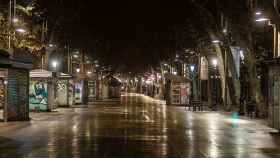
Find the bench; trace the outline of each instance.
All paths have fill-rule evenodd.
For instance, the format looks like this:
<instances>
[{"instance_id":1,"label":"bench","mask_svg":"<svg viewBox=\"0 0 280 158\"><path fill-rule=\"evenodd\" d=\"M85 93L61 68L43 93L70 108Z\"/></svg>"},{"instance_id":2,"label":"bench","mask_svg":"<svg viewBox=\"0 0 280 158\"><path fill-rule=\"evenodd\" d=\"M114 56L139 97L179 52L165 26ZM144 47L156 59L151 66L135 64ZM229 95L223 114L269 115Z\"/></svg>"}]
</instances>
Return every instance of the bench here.
<instances>
[{"instance_id":1,"label":"bench","mask_svg":"<svg viewBox=\"0 0 280 158\"><path fill-rule=\"evenodd\" d=\"M198 111L196 110L200 111L203 111L203 105L202 101L198 100L192 100L190 104L186 105L185 109L186 108L188 107L189 112L192 107L193 111Z\"/></svg>"}]
</instances>

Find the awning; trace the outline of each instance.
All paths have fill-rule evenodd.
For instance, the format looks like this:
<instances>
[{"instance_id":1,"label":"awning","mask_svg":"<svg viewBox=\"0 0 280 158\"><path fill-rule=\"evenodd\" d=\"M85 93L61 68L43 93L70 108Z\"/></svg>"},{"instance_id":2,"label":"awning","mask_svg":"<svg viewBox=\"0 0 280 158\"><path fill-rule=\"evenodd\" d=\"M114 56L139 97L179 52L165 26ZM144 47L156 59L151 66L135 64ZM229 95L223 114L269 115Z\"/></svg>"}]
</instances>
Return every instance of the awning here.
<instances>
[{"instance_id":1,"label":"awning","mask_svg":"<svg viewBox=\"0 0 280 158\"><path fill-rule=\"evenodd\" d=\"M181 83L186 82L191 82L191 80L185 77L174 75L169 74L165 74L165 78L171 80L173 82Z\"/></svg>"},{"instance_id":2,"label":"awning","mask_svg":"<svg viewBox=\"0 0 280 158\"><path fill-rule=\"evenodd\" d=\"M60 78L71 78L73 77L69 74L67 74L60 72L58 76Z\"/></svg>"},{"instance_id":3,"label":"awning","mask_svg":"<svg viewBox=\"0 0 280 158\"><path fill-rule=\"evenodd\" d=\"M41 69L38 69L30 71L30 77L39 78L45 78L52 77L52 72L45 70Z\"/></svg>"},{"instance_id":4,"label":"awning","mask_svg":"<svg viewBox=\"0 0 280 158\"><path fill-rule=\"evenodd\" d=\"M116 78L112 75L107 75L104 79L104 81L108 83L110 86L115 87L121 86L122 83L121 83L119 79Z\"/></svg>"}]
</instances>

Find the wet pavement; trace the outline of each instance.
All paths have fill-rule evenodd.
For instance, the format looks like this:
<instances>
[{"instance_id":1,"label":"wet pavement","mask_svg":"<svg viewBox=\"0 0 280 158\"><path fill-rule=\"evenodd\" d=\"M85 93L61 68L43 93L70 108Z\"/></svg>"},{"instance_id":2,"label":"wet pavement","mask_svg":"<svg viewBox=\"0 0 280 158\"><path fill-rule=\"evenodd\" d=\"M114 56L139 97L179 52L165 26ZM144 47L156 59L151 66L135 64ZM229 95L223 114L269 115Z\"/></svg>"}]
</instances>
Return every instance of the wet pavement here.
<instances>
[{"instance_id":1,"label":"wet pavement","mask_svg":"<svg viewBox=\"0 0 280 158\"><path fill-rule=\"evenodd\" d=\"M158 102L148 97L136 95L122 97L122 104L112 105L89 105L88 107L60 109L56 112L48 113L31 113L32 121L28 122L20 122L4 124L0 122L0 158L9 158L81 158L86 157L95 158L236 158L265 158L267 157L276 158L280 157L280 135L270 135L271 129L257 121L244 119L240 119L216 112L187 112L181 107L173 107L162 105Z\"/></svg>"}]
</instances>

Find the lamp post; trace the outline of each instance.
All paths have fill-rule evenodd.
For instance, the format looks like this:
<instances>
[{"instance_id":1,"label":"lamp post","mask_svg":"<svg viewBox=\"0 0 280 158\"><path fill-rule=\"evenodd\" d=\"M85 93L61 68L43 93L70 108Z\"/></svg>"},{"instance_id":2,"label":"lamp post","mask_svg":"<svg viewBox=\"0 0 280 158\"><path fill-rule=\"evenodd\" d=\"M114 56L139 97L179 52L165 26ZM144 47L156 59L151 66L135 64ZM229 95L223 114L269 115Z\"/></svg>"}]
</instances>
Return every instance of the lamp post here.
<instances>
[{"instance_id":1,"label":"lamp post","mask_svg":"<svg viewBox=\"0 0 280 158\"><path fill-rule=\"evenodd\" d=\"M227 107L228 98L227 89L227 76L228 72L227 55L225 47L225 45L222 41L218 40L213 40L212 43L215 44L221 44L222 48L222 53L224 72L224 79L223 86L224 90L223 99L224 99L223 103L224 107ZM216 67L218 63L217 59L213 59L212 63L216 70ZM228 39L226 37L224 42L229 43ZM224 30L223 31L226 35L227 31L228 30L224 31Z\"/></svg>"},{"instance_id":2,"label":"lamp post","mask_svg":"<svg viewBox=\"0 0 280 158\"><path fill-rule=\"evenodd\" d=\"M52 68L53 66L54 71L57 71L58 62L57 61L53 61L52 64Z\"/></svg>"},{"instance_id":3,"label":"lamp post","mask_svg":"<svg viewBox=\"0 0 280 158\"><path fill-rule=\"evenodd\" d=\"M276 25L271 22L271 19L268 18L264 16L262 12L259 11L255 13L257 17L255 20L257 22L268 22L268 26L269 25L273 27L273 57L279 57L278 51L279 51L277 47L278 45L278 35L279 37L278 32Z\"/></svg>"},{"instance_id":4,"label":"lamp post","mask_svg":"<svg viewBox=\"0 0 280 158\"><path fill-rule=\"evenodd\" d=\"M192 83L191 90L191 98L193 101L194 97L194 90L196 82L195 81L195 73L194 75L195 71L194 73L195 70L195 66L193 65L190 66L191 76Z\"/></svg>"},{"instance_id":5,"label":"lamp post","mask_svg":"<svg viewBox=\"0 0 280 158\"><path fill-rule=\"evenodd\" d=\"M217 80L218 77L216 76L218 75L217 70L218 61L215 57L213 60L212 58L212 63L214 67L214 78L213 76L214 81L215 93L215 110L219 109L218 108L218 87L217 83L218 85Z\"/></svg>"},{"instance_id":6,"label":"lamp post","mask_svg":"<svg viewBox=\"0 0 280 158\"><path fill-rule=\"evenodd\" d=\"M59 64L57 60L53 60L51 63L52 69L54 73L53 82L53 89L52 87L53 91L53 94L54 100L50 102L54 104L51 104L52 106L50 110L54 109L56 107L57 103L57 76L58 68Z\"/></svg>"}]
</instances>

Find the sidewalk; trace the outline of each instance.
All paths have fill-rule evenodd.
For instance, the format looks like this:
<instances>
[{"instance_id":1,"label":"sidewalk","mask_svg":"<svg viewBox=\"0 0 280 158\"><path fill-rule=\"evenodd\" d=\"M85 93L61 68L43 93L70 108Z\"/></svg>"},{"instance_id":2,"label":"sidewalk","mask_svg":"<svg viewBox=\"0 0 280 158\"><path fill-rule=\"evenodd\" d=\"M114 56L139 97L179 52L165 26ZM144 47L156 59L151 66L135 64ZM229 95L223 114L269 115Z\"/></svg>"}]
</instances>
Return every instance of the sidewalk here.
<instances>
[{"instance_id":1,"label":"sidewalk","mask_svg":"<svg viewBox=\"0 0 280 158\"><path fill-rule=\"evenodd\" d=\"M244 115L244 116L235 115L239 112L231 111L233 112L220 111L220 113L224 115L229 116L232 118L236 117L234 118L243 120L252 121L253 121L259 124L263 124L264 125L269 126L268 121L268 119L267 118L261 119L263 118L251 118L247 116Z\"/></svg>"},{"instance_id":2,"label":"sidewalk","mask_svg":"<svg viewBox=\"0 0 280 158\"><path fill-rule=\"evenodd\" d=\"M29 115L30 121L18 121L4 122L0 122L0 133L6 131L18 129L26 127L31 125L33 123L31 122L40 121L52 121L61 119L65 118L66 120L66 116L65 113L68 113L67 117L74 115L75 113L75 109L73 108L59 108L51 112L30 112Z\"/></svg>"}]
</instances>

